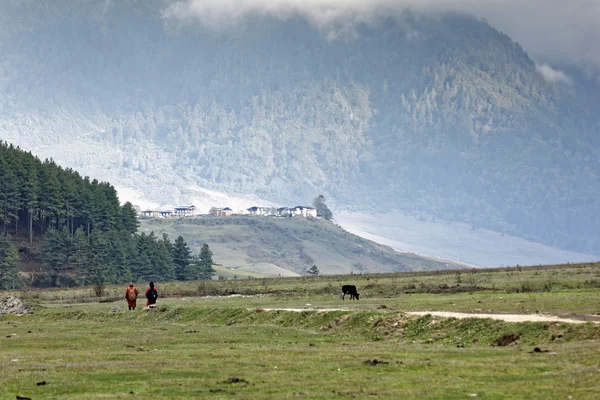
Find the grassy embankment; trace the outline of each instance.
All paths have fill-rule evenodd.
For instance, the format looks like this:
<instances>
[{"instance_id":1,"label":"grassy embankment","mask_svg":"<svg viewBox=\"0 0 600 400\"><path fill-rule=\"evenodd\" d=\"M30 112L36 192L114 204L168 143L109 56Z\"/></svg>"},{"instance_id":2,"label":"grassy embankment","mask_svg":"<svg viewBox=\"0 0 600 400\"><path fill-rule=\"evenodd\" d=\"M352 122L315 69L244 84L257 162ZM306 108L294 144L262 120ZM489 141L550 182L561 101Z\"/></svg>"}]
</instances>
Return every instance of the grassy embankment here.
<instances>
[{"instance_id":1,"label":"grassy embankment","mask_svg":"<svg viewBox=\"0 0 600 400\"><path fill-rule=\"evenodd\" d=\"M474 394L481 398L599 398L600 324L510 323L480 319L459 320L409 316L403 310L460 310L464 311L549 312L556 314L600 314L600 264L582 265L493 270L468 273L412 273L385 275L224 281L159 284L163 296L159 311L111 313L107 310L117 304L93 302L92 288L34 291L20 294L35 305L33 315L0 317L0 370L0 399L14 399L17 394L34 398L180 398L340 398L466 398ZM341 283L356 283L361 294L361 301L341 301L337 294ZM263 311L267 308L304 307L314 308L348 307L342 311ZM507 346L493 345L505 334L516 334L518 339ZM192 297L196 294L228 294L233 292L254 297ZM124 289L111 287L106 301L111 301L112 291ZM536 347L549 352L531 352Z\"/></svg>"}]
</instances>

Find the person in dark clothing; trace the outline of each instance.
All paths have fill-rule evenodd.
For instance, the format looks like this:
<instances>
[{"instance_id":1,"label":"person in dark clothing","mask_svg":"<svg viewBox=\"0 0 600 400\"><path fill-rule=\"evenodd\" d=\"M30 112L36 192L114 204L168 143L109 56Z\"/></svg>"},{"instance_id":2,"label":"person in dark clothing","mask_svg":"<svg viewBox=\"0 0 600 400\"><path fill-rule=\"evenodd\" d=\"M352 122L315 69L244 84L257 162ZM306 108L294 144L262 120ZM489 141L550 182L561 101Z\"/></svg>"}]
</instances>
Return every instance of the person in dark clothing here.
<instances>
[{"instance_id":1,"label":"person in dark clothing","mask_svg":"<svg viewBox=\"0 0 600 400\"><path fill-rule=\"evenodd\" d=\"M146 294L147 302L147 306L154 305L155 305L158 297L158 293L154 285L154 282L150 282L148 288L145 293Z\"/></svg>"}]
</instances>

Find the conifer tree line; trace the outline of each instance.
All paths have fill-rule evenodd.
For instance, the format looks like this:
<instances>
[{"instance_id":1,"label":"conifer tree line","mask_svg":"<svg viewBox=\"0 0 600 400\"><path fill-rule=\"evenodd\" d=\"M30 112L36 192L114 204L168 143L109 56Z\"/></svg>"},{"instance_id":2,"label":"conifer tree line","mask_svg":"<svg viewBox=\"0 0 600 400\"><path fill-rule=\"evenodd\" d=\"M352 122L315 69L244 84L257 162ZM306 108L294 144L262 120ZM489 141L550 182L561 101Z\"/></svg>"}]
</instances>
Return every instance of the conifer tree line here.
<instances>
[{"instance_id":1,"label":"conifer tree line","mask_svg":"<svg viewBox=\"0 0 600 400\"><path fill-rule=\"evenodd\" d=\"M41 161L30 153L0 141L0 290L20 287L17 261L20 256L11 239L18 239L29 244L29 252L41 241L39 259L43 272L34 278L33 285L50 287L147 280L156 281L210 279L214 271L212 267L212 253L205 243L200 254L194 256L181 235L173 243L166 234L159 238L153 234L136 233L139 225L136 212L131 203L120 204L115 188L108 183L90 179L71 169L63 169L51 160Z\"/></svg>"}]
</instances>

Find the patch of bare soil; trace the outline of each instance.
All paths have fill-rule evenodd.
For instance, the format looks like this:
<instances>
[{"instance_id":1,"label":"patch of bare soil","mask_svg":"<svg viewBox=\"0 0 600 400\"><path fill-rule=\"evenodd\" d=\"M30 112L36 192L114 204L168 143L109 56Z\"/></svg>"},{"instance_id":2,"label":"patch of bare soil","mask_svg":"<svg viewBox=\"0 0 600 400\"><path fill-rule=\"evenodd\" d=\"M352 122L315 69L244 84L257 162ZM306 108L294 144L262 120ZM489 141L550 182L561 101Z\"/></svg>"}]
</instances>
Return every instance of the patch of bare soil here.
<instances>
[{"instance_id":1,"label":"patch of bare soil","mask_svg":"<svg viewBox=\"0 0 600 400\"><path fill-rule=\"evenodd\" d=\"M503 335L496 339L493 345L496 346L502 347L507 346L519 340L521 336L517 333L509 333Z\"/></svg>"},{"instance_id":2,"label":"patch of bare soil","mask_svg":"<svg viewBox=\"0 0 600 400\"><path fill-rule=\"evenodd\" d=\"M235 377L231 377L225 382L228 383L241 383L248 384L248 382L247 380Z\"/></svg>"},{"instance_id":3,"label":"patch of bare soil","mask_svg":"<svg viewBox=\"0 0 600 400\"><path fill-rule=\"evenodd\" d=\"M467 285L463 286L459 284L451 286L444 283L437 285L422 285L418 290L425 293L442 294L470 293L480 291L487 291L491 290L490 288L472 285Z\"/></svg>"},{"instance_id":4,"label":"patch of bare soil","mask_svg":"<svg viewBox=\"0 0 600 400\"><path fill-rule=\"evenodd\" d=\"M385 365L389 364L389 362L381 360L375 359L371 360L367 360L363 362L363 364L368 365L374 366L379 364L380 365Z\"/></svg>"},{"instance_id":5,"label":"patch of bare soil","mask_svg":"<svg viewBox=\"0 0 600 400\"><path fill-rule=\"evenodd\" d=\"M19 314L17 315L26 314L29 312L29 308L18 298L13 296L5 296L0 301L0 314Z\"/></svg>"},{"instance_id":6,"label":"patch of bare soil","mask_svg":"<svg viewBox=\"0 0 600 400\"><path fill-rule=\"evenodd\" d=\"M346 308L261 308L261 310L266 311L285 311L294 312L315 311L320 312L341 311L352 311L352 309Z\"/></svg>"},{"instance_id":7,"label":"patch of bare soil","mask_svg":"<svg viewBox=\"0 0 600 400\"><path fill-rule=\"evenodd\" d=\"M420 311L418 312L408 312L406 314L423 316L429 314L433 316L448 318L466 319L467 318L487 318L509 322L557 322L564 323L581 324L589 322L596 323L600 323L600 321L588 321L576 319L562 318L554 316L535 314L494 314L472 313L445 312L443 311Z\"/></svg>"},{"instance_id":8,"label":"patch of bare soil","mask_svg":"<svg viewBox=\"0 0 600 400\"><path fill-rule=\"evenodd\" d=\"M589 316L581 319L563 318L555 316L536 314L512 314L466 313L437 311L413 311L405 314L421 316L429 314L437 317L462 319L471 318L479 318L483 319L488 318L514 323L523 322L553 322L577 324L581 324L589 322L600 324L600 322ZM342 311L356 311L349 308L263 308L264 311L287 311L294 312L315 311L319 312Z\"/></svg>"}]
</instances>

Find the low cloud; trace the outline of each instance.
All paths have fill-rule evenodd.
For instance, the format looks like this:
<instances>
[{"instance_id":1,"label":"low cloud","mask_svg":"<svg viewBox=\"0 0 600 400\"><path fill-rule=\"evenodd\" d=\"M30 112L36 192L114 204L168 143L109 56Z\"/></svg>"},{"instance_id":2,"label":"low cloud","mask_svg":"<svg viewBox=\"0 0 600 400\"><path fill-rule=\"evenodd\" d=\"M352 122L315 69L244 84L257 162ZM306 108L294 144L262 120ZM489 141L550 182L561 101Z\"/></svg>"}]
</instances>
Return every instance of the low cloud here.
<instances>
[{"instance_id":1,"label":"low cloud","mask_svg":"<svg viewBox=\"0 0 600 400\"><path fill-rule=\"evenodd\" d=\"M491 25L504 32L523 45L525 49L536 57L550 61L583 63L588 61L600 66L600 0L218 0L166 0L170 1L163 12L163 18L175 18L181 20L196 20L208 26L223 28L240 22L248 15L266 15L284 19L297 15L306 17L314 24L322 29L331 26L347 26L360 21L368 21L380 15L385 15L409 8L419 11L453 11L466 13L487 19Z\"/></svg>"},{"instance_id":2,"label":"low cloud","mask_svg":"<svg viewBox=\"0 0 600 400\"><path fill-rule=\"evenodd\" d=\"M569 83L571 82L567 75L563 72L559 70L554 69L545 63L543 64L537 64L536 67L537 71L541 74L546 81L550 83L555 84L560 82Z\"/></svg>"},{"instance_id":3,"label":"low cloud","mask_svg":"<svg viewBox=\"0 0 600 400\"><path fill-rule=\"evenodd\" d=\"M242 19L249 15L265 15L285 19L297 15L305 17L318 26L342 22L343 20L368 19L383 11L394 9L390 5L395 2L388 0L357 1L353 0L221 0L217 1L207 0L174 0L163 12L163 17L170 18L174 17L183 20L198 20L205 25L213 27L226 26L239 23Z\"/></svg>"}]
</instances>

